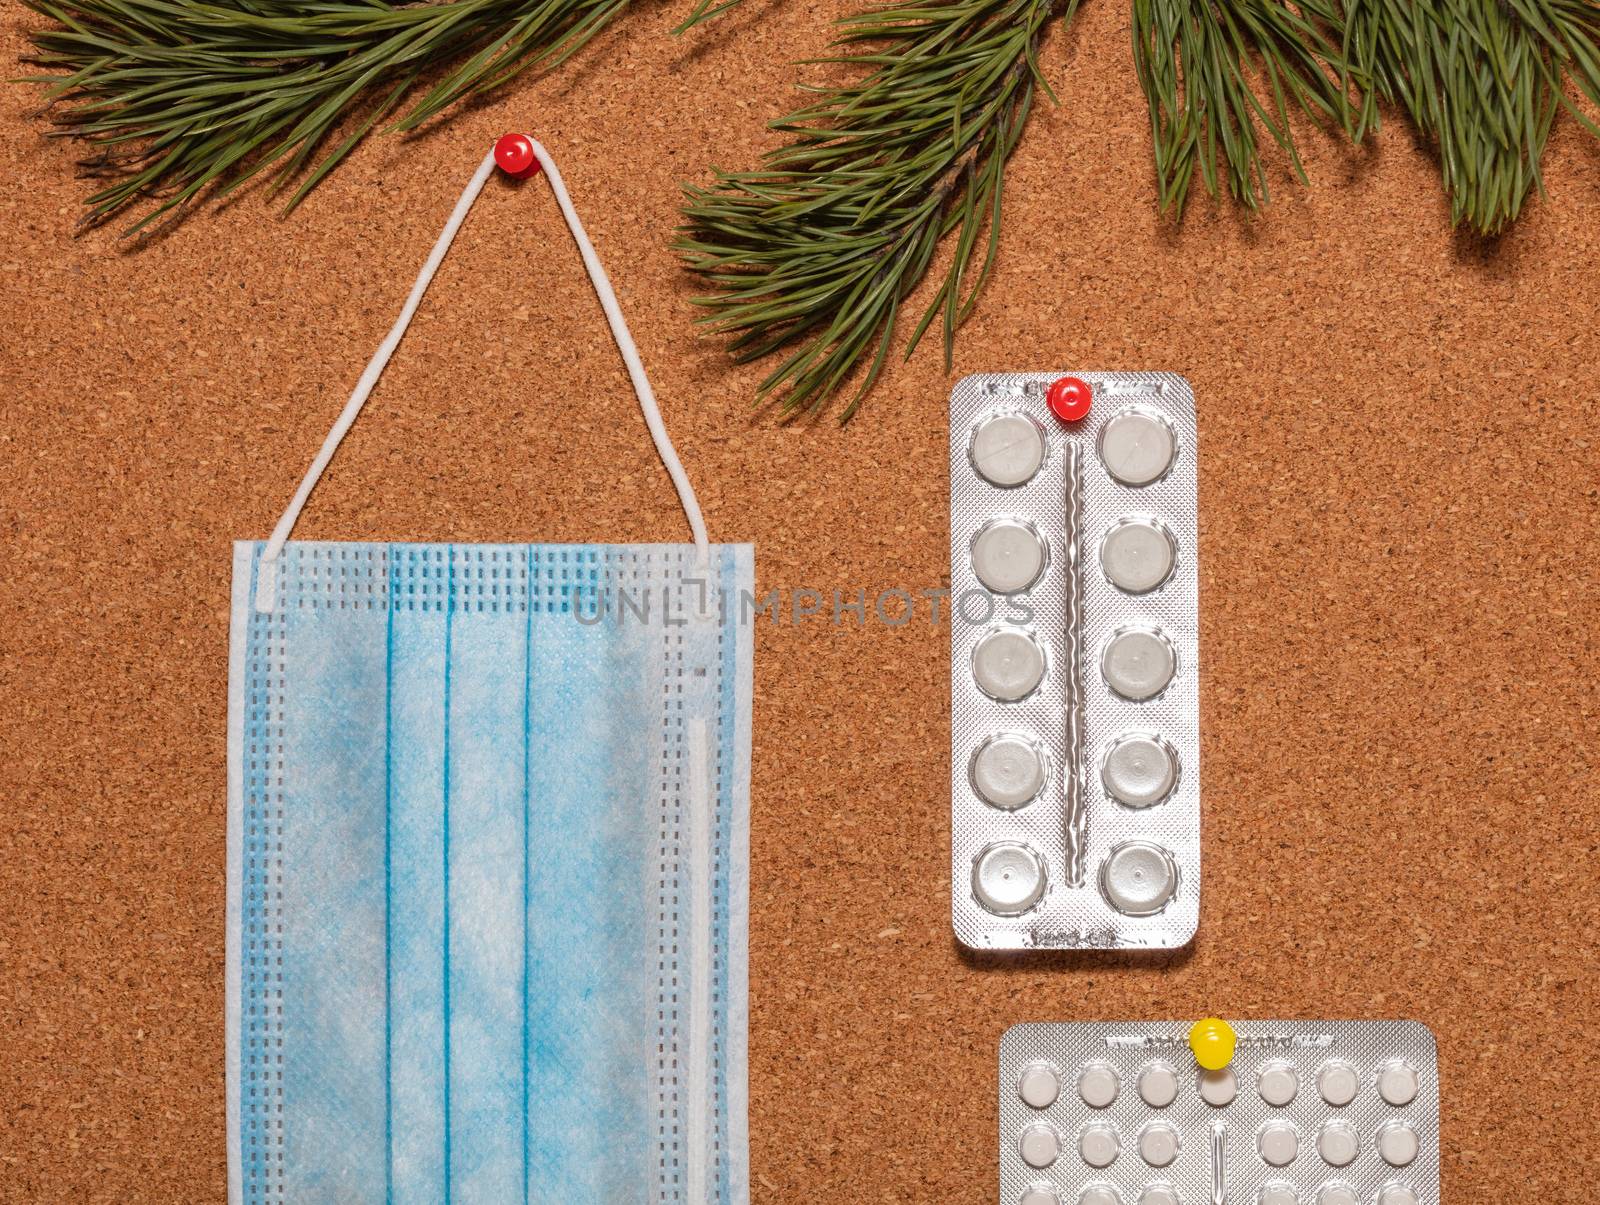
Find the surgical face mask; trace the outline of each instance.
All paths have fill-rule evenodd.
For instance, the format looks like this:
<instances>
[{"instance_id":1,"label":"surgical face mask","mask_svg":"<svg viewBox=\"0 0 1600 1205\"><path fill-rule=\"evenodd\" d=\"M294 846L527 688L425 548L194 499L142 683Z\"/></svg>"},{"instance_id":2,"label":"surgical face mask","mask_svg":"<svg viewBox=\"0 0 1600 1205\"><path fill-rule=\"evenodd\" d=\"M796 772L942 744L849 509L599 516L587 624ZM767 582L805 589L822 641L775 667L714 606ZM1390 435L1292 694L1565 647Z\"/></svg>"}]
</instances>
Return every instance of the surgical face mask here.
<instances>
[{"instance_id":1,"label":"surgical face mask","mask_svg":"<svg viewBox=\"0 0 1600 1205\"><path fill-rule=\"evenodd\" d=\"M536 151L584 255L697 538L692 545L410 544L288 542L297 514L374 383L493 162L481 165L403 311L270 541L235 546L229 717L228 1106L230 1193L233 1202L747 1202L745 1049L751 645L738 605L754 574L750 547L710 545L609 288L547 154Z\"/></svg>"}]
</instances>

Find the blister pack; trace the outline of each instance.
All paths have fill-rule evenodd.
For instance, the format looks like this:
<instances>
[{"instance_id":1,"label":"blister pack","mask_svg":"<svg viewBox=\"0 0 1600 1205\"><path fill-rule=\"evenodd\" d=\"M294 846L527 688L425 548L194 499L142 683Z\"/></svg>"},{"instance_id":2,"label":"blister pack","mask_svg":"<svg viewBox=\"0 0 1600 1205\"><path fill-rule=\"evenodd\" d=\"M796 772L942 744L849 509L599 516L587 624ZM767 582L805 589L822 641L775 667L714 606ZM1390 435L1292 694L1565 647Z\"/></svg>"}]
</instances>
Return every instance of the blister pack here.
<instances>
[{"instance_id":1,"label":"blister pack","mask_svg":"<svg viewBox=\"0 0 1600 1205\"><path fill-rule=\"evenodd\" d=\"M1000 1205L1440 1205L1439 1101L1436 1046L1428 1028L1406 1021L1261 1021L1235 1024L1209 1019L1193 1024L1157 1022L1030 1023L1013 1026L1001 1039L999 1062Z\"/></svg>"},{"instance_id":2,"label":"blister pack","mask_svg":"<svg viewBox=\"0 0 1600 1205\"><path fill-rule=\"evenodd\" d=\"M958 941L977 949L1173 948L1187 943L1197 927L1200 895L1196 435L1193 395L1183 378L1167 373L1086 373L1080 376L1009 374L967 377L951 395L952 917Z\"/></svg>"}]
</instances>

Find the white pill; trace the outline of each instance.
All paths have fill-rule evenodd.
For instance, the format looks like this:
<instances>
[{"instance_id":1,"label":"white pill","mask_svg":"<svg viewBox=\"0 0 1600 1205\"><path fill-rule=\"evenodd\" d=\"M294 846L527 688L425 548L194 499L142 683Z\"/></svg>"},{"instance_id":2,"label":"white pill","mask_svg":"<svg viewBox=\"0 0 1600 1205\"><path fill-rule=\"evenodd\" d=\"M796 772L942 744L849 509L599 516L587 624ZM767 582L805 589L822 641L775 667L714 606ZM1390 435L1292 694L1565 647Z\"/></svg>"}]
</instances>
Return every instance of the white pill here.
<instances>
[{"instance_id":1,"label":"white pill","mask_svg":"<svg viewBox=\"0 0 1600 1205\"><path fill-rule=\"evenodd\" d=\"M1257 1197L1257 1205L1299 1205L1298 1196L1293 1186L1281 1181L1273 1181L1262 1187Z\"/></svg>"},{"instance_id":2,"label":"white pill","mask_svg":"<svg viewBox=\"0 0 1600 1205\"><path fill-rule=\"evenodd\" d=\"M1093 1125L1084 1129L1079 1140L1080 1155L1085 1164L1097 1168L1103 1168L1115 1162L1120 1153L1120 1142L1114 1129L1106 1125Z\"/></svg>"},{"instance_id":3,"label":"white pill","mask_svg":"<svg viewBox=\"0 0 1600 1205\"><path fill-rule=\"evenodd\" d=\"M1038 424L1024 415L1007 414L990 417L978 427L971 441L970 458L977 472L994 485L1005 487L1020 485L1031 479L1041 466L1045 451L1044 435Z\"/></svg>"},{"instance_id":4,"label":"white pill","mask_svg":"<svg viewBox=\"0 0 1600 1205\"><path fill-rule=\"evenodd\" d=\"M1175 1069L1168 1063L1151 1063L1140 1072L1137 1083L1140 1098L1152 1108L1165 1108L1172 1104L1178 1093L1179 1081Z\"/></svg>"},{"instance_id":5,"label":"white pill","mask_svg":"<svg viewBox=\"0 0 1600 1205\"><path fill-rule=\"evenodd\" d=\"M1167 1184L1155 1184L1147 1187L1141 1194L1138 1200L1138 1205L1180 1205L1180 1201L1175 1188Z\"/></svg>"},{"instance_id":6,"label":"white pill","mask_svg":"<svg viewBox=\"0 0 1600 1205\"><path fill-rule=\"evenodd\" d=\"M1378 1199L1378 1205L1419 1205L1419 1198L1413 1189L1406 1185L1397 1183L1387 1185L1381 1190Z\"/></svg>"},{"instance_id":7,"label":"white pill","mask_svg":"<svg viewBox=\"0 0 1600 1205\"><path fill-rule=\"evenodd\" d=\"M1032 1167L1040 1169L1050 1166L1056 1161L1060 1153L1060 1140L1055 1130L1047 1125L1036 1124L1028 1127L1022 1132L1019 1141L1019 1152L1024 1161Z\"/></svg>"},{"instance_id":8,"label":"white pill","mask_svg":"<svg viewBox=\"0 0 1600 1205\"><path fill-rule=\"evenodd\" d=\"M1059 1095L1060 1081L1054 1068L1043 1064L1033 1064L1024 1069L1020 1077L1018 1089L1020 1098L1031 1108L1043 1110L1055 1103Z\"/></svg>"},{"instance_id":9,"label":"white pill","mask_svg":"<svg viewBox=\"0 0 1600 1205\"><path fill-rule=\"evenodd\" d=\"M1128 916L1147 916L1157 914L1170 902L1177 888L1177 869L1171 854L1160 846L1145 842L1129 842L1115 848L1102 865L1100 875L1101 888L1105 898L1119 911Z\"/></svg>"},{"instance_id":10,"label":"white pill","mask_svg":"<svg viewBox=\"0 0 1600 1205\"><path fill-rule=\"evenodd\" d=\"M1316 1144L1318 1152L1326 1164L1335 1167L1348 1166L1356 1157L1359 1150L1359 1141L1353 1129L1342 1121L1331 1121L1324 1124L1319 1131Z\"/></svg>"},{"instance_id":11,"label":"white pill","mask_svg":"<svg viewBox=\"0 0 1600 1205\"><path fill-rule=\"evenodd\" d=\"M1199 1089L1201 1097L1207 1104L1218 1108L1225 1107L1233 1102L1237 1094L1237 1076L1231 1067L1226 1067L1219 1070L1202 1070L1199 1077Z\"/></svg>"},{"instance_id":12,"label":"white pill","mask_svg":"<svg viewBox=\"0 0 1600 1205\"><path fill-rule=\"evenodd\" d=\"M1392 1166L1403 1167L1414 1161L1419 1151L1419 1139L1415 1130L1406 1122L1391 1122L1380 1127L1377 1136L1377 1148L1384 1161Z\"/></svg>"},{"instance_id":13,"label":"white pill","mask_svg":"<svg viewBox=\"0 0 1600 1205\"><path fill-rule=\"evenodd\" d=\"M1151 414L1136 410L1125 410L1108 421L1102 430L1099 441L1100 458L1113 478L1127 486L1142 486L1160 479L1171 467L1176 451L1176 439L1172 429L1165 421Z\"/></svg>"},{"instance_id":14,"label":"white pill","mask_svg":"<svg viewBox=\"0 0 1600 1205\"><path fill-rule=\"evenodd\" d=\"M1079 1205L1121 1205L1121 1199L1115 1188L1109 1185L1100 1184L1087 1186L1079 1196Z\"/></svg>"},{"instance_id":15,"label":"white pill","mask_svg":"<svg viewBox=\"0 0 1600 1205\"><path fill-rule=\"evenodd\" d=\"M1000 734L984 742L974 755L971 771L972 783L978 795L990 805L1009 810L1024 806L1036 798L1045 785L1047 773L1042 749L1034 742L1018 735Z\"/></svg>"},{"instance_id":16,"label":"white pill","mask_svg":"<svg viewBox=\"0 0 1600 1205\"><path fill-rule=\"evenodd\" d=\"M1096 1062L1086 1066L1080 1074L1078 1089L1081 1099L1092 1108L1107 1108L1116 1098L1120 1089L1120 1080L1115 1070L1108 1064Z\"/></svg>"},{"instance_id":17,"label":"white pill","mask_svg":"<svg viewBox=\"0 0 1600 1205\"><path fill-rule=\"evenodd\" d=\"M1332 1106L1341 1108L1349 1105L1356 1097L1359 1091L1359 1074L1351 1064L1338 1060L1326 1062L1319 1070L1317 1078L1319 1092L1325 1102Z\"/></svg>"},{"instance_id":18,"label":"white pill","mask_svg":"<svg viewBox=\"0 0 1600 1205\"><path fill-rule=\"evenodd\" d=\"M1025 1191L1020 1200L1020 1205L1061 1205L1061 1198L1053 1189L1045 1187L1033 1187Z\"/></svg>"},{"instance_id":19,"label":"white pill","mask_svg":"<svg viewBox=\"0 0 1600 1205\"><path fill-rule=\"evenodd\" d=\"M1125 520L1113 526L1101 542L1100 557L1102 569L1111 584L1128 593L1143 594L1160 587L1171 574L1176 558L1176 542L1165 526L1153 520Z\"/></svg>"},{"instance_id":20,"label":"white pill","mask_svg":"<svg viewBox=\"0 0 1600 1205\"><path fill-rule=\"evenodd\" d=\"M1003 702L1017 701L1032 693L1043 679L1045 660L1042 648L1026 633L1012 629L1002 629L990 633L981 639L974 650L972 661L973 674L978 686L990 697Z\"/></svg>"},{"instance_id":21,"label":"white pill","mask_svg":"<svg viewBox=\"0 0 1600 1205\"><path fill-rule=\"evenodd\" d=\"M1323 1186L1317 1195L1317 1205L1359 1205L1359 1201L1355 1191L1347 1185L1338 1183L1331 1183Z\"/></svg>"},{"instance_id":22,"label":"white pill","mask_svg":"<svg viewBox=\"0 0 1600 1205\"><path fill-rule=\"evenodd\" d=\"M1136 628L1119 632L1107 644L1101 658L1102 673L1106 681L1116 693L1132 701L1142 701L1160 694L1170 683L1176 668L1176 653L1165 636L1154 630Z\"/></svg>"},{"instance_id":23,"label":"white pill","mask_svg":"<svg viewBox=\"0 0 1600 1205\"><path fill-rule=\"evenodd\" d=\"M1154 735L1131 732L1116 739L1106 753L1101 770L1102 782L1108 794L1123 805L1134 808L1150 807L1165 799L1177 781L1177 756L1167 743Z\"/></svg>"},{"instance_id":24,"label":"white pill","mask_svg":"<svg viewBox=\"0 0 1600 1205\"><path fill-rule=\"evenodd\" d=\"M1258 1134L1258 1149L1262 1159L1272 1167L1285 1167L1294 1161L1298 1154L1298 1133L1292 1125L1286 1122L1272 1122L1263 1127Z\"/></svg>"},{"instance_id":25,"label":"white pill","mask_svg":"<svg viewBox=\"0 0 1600 1205\"><path fill-rule=\"evenodd\" d=\"M1032 849L1016 843L998 843L984 849L975 860L973 876L974 895L980 904L993 914L1004 916L1020 915L1031 909L1043 895L1045 884L1045 870L1042 860Z\"/></svg>"},{"instance_id":26,"label":"white pill","mask_svg":"<svg viewBox=\"0 0 1600 1205\"><path fill-rule=\"evenodd\" d=\"M1238 1076L1231 1067L1222 1067L1221 1071L1200 1071L1200 1099L1215 1109L1223 1109L1233 1103L1238 1093Z\"/></svg>"},{"instance_id":27,"label":"white pill","mask_svg":"<svg viewBox=\"0 0 1600 1205\"><path fill-rule=\"evenodd\" d=\"M1179 1135L1173 1127L1164 1123L1154 1123L1145 1127L1139 1137L1139 1149L1142 1160L1151 1166L1161 1168L1170 1165L1175 1159L1179 1150Z\"/></svg>"},{"instance_id":28,"label":"white pill","mask_svg":"<svg viewBox=\"0 0 1600 1205\"><path fill-rule=\"evenodd\" d=\"M1383 1100L1392 1106L1401 1107L1408 1105L1415 1099L1419 1088L1419 1077L1417 1071L1409 1065L1401 1062L1393 1062L1384 1067L1380 1074L1378 1084L1379 1092Z\"/></svg>"},{"instance_id":29,"label":"white pill","mask_svg":"<svg viewBox=\"0 0 1600 1205\"><path fill-rule=\"evenodd\" d=\"M1298 1092L1298 1077L1292 1064L1280 1062L1270 1062L1262 1067L1258 1075L1258 1088L1261 1098L1269 1105L1276 1108L1285 1107L1294 1100Z\"/></svg>"},{"instance_id":30,"label":"white pill","mask_svg":"<svg viewBox=\"0 0 1600 1205\"><path fill-rule=\"evenodd\" d=\"M983 527L972 542L971 552L974 571L979 581L993 593L1012 594L1028 589L1037 581L1045 566L1046 550L1042 537L1028 524L1014 520L998 520Z\"/></svg>"}]
</instances>

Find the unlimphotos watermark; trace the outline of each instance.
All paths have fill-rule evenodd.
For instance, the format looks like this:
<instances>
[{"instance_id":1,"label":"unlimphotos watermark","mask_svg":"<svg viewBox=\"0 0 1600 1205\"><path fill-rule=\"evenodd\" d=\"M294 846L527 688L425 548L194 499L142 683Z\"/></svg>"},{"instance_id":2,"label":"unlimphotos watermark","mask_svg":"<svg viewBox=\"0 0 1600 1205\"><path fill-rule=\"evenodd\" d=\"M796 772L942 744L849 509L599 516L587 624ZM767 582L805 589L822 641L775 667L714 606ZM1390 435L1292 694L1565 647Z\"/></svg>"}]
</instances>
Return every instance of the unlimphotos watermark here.
<instances>
[{"instance_id":1,"label":"unlimphotos watermark","mask_svg":"<svg viewBox=\"0 0 1600 1205\"><path fill-rule=\"evenodd\" d=\"M575 585L570 592L570 613L584 626L628 624L682 626L704 617L747 625L764 622L774 626L823 625L865 627L872 625L899 627L922 621L936 627L946 622L953 608L966 623L982 624L999 619L1012 624L1029 624L1035 616L1027 598L995 595L975 588L953 597L949 587L892 587L871 591L865 588L776 587L763 591L713 589L709 581L686 576L681 587Z\"/></svg>"}]
</instances>

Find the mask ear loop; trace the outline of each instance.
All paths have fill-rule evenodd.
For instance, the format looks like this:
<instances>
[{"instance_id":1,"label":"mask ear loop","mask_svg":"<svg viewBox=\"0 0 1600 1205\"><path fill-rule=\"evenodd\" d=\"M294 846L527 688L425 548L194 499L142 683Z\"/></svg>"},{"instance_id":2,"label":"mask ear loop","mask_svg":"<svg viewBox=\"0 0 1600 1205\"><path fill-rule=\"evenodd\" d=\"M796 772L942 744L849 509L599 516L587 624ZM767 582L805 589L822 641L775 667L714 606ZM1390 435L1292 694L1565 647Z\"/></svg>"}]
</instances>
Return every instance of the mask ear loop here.
<instances>
[{"instance_id":1,"label":"mask ear loop","mask_svg":"<svg viewBox=\"0 0 1600 1205\"><path fill-rule=\"evenodd\" d=\"M277 561L309 497L363 407L407 329L427 289L472 206L496 167L496 154L492 149L474 172L415 281L400 314L371 359L272 533L259 563L254 605L257 612L272 612L276 603ZM581 223L555 163L541 144L528 137L525 143L548 178L559 207L582 258L630 378L659 458L667 469L691 528L696 550L696 568L708 572L710 563L708 539L704 521L692 486L667 433L654 393L607 275Z\"/></svg>"}]
</instances>

